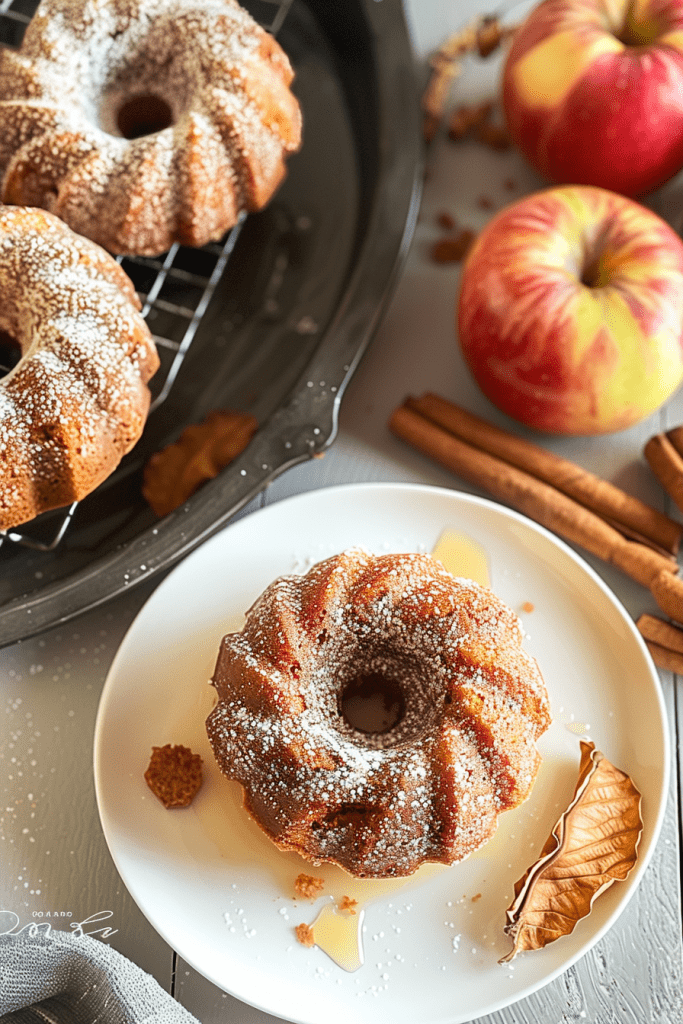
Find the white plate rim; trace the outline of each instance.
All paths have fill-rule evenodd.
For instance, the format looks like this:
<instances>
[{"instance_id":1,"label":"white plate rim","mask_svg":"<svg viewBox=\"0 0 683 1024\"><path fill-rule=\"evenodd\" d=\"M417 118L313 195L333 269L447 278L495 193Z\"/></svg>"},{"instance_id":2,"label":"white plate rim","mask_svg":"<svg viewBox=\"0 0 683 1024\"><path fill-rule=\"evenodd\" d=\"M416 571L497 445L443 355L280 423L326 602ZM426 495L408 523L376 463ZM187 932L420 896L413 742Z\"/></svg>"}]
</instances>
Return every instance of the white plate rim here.
<instances>
[{"instance_id":1,"label":"white plate rim","mask_svg":"<svg viewBox=\"0 0 683 1024\"><path fill-rule=\"evenodd\" d=\"M491 1002L478 1012L478 1017L492 1014L533 994L563 974L600 941L616 922L636 890L652 858L664 820L670 782L671 753L668 720L659 675L648 650L630 615L617 596L584 558L559 537L527 517L495 501L446 487L409 483L367 482L352 484L339 484L296 494L261 508L235 521L191 553L168 574L141 608L123 638L111 665L102 691L95 724L93 757L96 800L104 835L115 865L131 895L143 914L168 945L200 974L229 994L262 1012L279 1016L272 1004L228 989L216 978L208 977L188 953L178 949L170 937L155 924L126 880L117 851L112 845L102 798L102 766L99 755L108 699L112 685L126 657L127 647L136 633L138 621L149 606L174 587L179 576L191 570L193 560L205 555L205 549L227 543L226 538L248 521L276 518L294 505L333 500L339 496L350 496L360 501L376 494L414 494L428 499L435 495L458 504L477 506L516 522L549 542L581 570L615 609L649 667L661 726L662 760L658 803L647 851L639 856L616 907L602 925L595 929L580 948L559 966L514 995ZM445 1018L425 1015L418 1024L446 1024ZM295 1024L318 1024L308 1016L288 1017ZM454 1024L463 1024L472 1017L455 1016L449 1019Z\"/></svg>"}]
</instances>

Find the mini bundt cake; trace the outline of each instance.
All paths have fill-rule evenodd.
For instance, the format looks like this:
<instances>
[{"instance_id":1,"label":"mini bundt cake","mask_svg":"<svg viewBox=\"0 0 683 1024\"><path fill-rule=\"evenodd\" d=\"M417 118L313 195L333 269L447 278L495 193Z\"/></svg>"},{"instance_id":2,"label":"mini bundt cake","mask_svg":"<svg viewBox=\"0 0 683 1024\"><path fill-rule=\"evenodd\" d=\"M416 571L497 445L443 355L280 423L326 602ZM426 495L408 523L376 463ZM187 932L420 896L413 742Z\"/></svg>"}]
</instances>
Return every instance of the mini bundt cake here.
<instances>
[{"instance_id":1,"label":"mini bundt cake","mask_svg":"<svg viewBox=\"0 0 683 1024\"><path fill-rule=\"evenodd\" d=\"M175 241L196 247L218 238L237 221L240 212L258 210L267 203L285 175L284 158L300 146L301 120L299 106L289 88L293 75L289 61L277 42L234 0L42 0L19 51L5 50L0 57L0 161L3 202L45 208L62 218L71 228L118 254L159 255Z\"/></svg>"},{"instance_id":2,"label":"mini bundt cake","mask_svg":"<svg viewBox=\"0 0 683 1024\"><path fill-rule=\"evenodd\" d=\"M272 583L250 609L242 632L227 635L222 642L213 680L219 700L207 720L208 735L221 772L243 786L245 808L280 849L294 851L315 862L334 862L359 878L411 875L423 862L456 863L492 837L499 812L518 806L528 796L541 762L534 743L550 724L548 694L536 663L521 647L522 633L518 619L491 591L471 581L454 578L428 555L415 554L372 555L353 549L315 565L305 576L285 576ZM375 706L375 723L360 720L357 704L365 699Z\"/></svg>"},{"instance_id":3,"label":"mini bundt cake","mask_svg":"<svg viewBox=\"0 0 683 1024\"><path fill-rule=\"evenodd\" d=\"M158 354L139 308L139 302L132 284L117 262L99 246L73 233L64 223L43 210L0 206L0 336L5 350L20 353L19 360L0 382L0 530L24 523L43 511L80 500L109 475L142 433L151 398L146 383L158 367Z\"/></svg>"}]
</instances>

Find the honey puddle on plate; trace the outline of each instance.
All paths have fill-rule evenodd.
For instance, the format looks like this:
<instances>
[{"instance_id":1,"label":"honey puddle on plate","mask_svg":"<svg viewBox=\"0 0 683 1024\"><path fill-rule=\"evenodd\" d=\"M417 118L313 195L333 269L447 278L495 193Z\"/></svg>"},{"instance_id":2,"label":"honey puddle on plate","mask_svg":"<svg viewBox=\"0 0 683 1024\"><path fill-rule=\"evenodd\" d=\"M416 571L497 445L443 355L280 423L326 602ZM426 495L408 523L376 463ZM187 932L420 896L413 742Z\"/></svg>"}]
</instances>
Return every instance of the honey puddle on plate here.
<instances>
[{"instance_id":1,"label":"honey puddle on plate","mask_svg":"<svg viewBox=\"0 0 683 1024\"><path fill-rule=\"evenodd\" d=\"M364 957L362 939L365 908L374 901L421 885L428 878L447 869L443 864L425 864L410 877L393 879L357 879L335 866L327 864L315 867L296 854L279 851L243 809L241 786L225 780L216 766L203 725L213 705L214 691L208 685L198 697L194 709L186 709L177 731L179 738L172 741L190 745L204 760L204 784L192 806L205 836L217 847L227 864L239 871L239 867L257 864L284 897L292 896L287 911L294 927L310 918L312 908L308 901L295 898L294 883L299 873L310 874L324 881L323 895L328 899L311 924L315 944L345 971L353 972L362 966ZM441 535L432 553L452 575L473 579L488 587L490 578L486 551L468 536L446 529ZM339 910L339 904L355 900L354 913Z\"/></svg>"},{"instance_id":2,"label":"honey puddle on plate","mask_svg":"<svg viewBox=\"0 0 683 1024\"><path fill-rule=\"evenodd\" d=\"M469 536L449 529L443 531L431 553L433 558L439 561L453 576L471 579L486 587L490 587L490 577L487 553L482 546Z\"/></svg>"},{"instance_id":3,"label":"honey puddle on plate","mask_svg":"<svg viewBox=\"0 0 683 1024\"><path fill-rule=\"evenodd\" d=\"M315 945L325 953L340 967L350 973L356 971L363 965L364 959L362 936L365 912L362 908L353 914L341 911L332 903L326 903L314 921L312 927Z\"/></svg>"}]
</instances>

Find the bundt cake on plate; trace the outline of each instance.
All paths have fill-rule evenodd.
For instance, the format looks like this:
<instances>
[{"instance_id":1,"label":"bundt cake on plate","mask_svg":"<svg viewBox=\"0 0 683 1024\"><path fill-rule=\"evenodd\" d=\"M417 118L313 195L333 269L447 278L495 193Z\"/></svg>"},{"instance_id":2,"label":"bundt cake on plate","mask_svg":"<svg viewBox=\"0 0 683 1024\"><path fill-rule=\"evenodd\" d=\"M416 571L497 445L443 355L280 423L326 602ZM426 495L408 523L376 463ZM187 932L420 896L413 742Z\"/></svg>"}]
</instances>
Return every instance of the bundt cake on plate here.
<instances>
[{"instance_id":1,"label":"bundt cake on plate","mask_svg":"<svg viewBox=\"0 0 683 1024\"><path fill-rule=\"evenodd\" d=\"M535 743L551 722L547 692L536 661L523 650L520 620L486 587L451 575L427 554L374 555L352 549L315 565L306 575L280 577L269 586L248 612L243 630L223 638L213 678L218 700L207 721L208 735L221 772L243 786L245 807L278 848L297 852L313 862L334 862L358 877L408 876L425 862L453 863L466 857L493 836L499 812L516 807L528 797L541 761Z\"/></svg>"},{"instance_id":2,"label":"bundt cake on plate","mask_svg":"<svg viewBox=\"0 0 683 1024\"><path fill-rule=\"evenodd\" d=\"M46 208L67 222L71 228L116 253L158 255L176 242L197 247L219 237L238 220L240 212L258 210L268 202L285 174L285 157L300 146L301 120L299 105L289 88L293 75L289 60L275 39L261 28L235 0L42 0L19 51L4 50L0 55L0 162L2 202Z\"/></svg>"},{"instance_id":3,"label":"bundt cake on plate","mask_svg":"<svg viewBox=\"0 0 683 1024\"><path fill-rule=\"evenodd\" d=\"M41 209L0 206L0 336L6 350L15 350L20 358L0 383L0 530L20 525L42 512L80 500L106 478L138 440L146 420L150 399L147 383L160 363L149 329L139 312L139 301L132 284L117 262L99 246L75 234L60 220Z\"/></svg>"}]
</instances>

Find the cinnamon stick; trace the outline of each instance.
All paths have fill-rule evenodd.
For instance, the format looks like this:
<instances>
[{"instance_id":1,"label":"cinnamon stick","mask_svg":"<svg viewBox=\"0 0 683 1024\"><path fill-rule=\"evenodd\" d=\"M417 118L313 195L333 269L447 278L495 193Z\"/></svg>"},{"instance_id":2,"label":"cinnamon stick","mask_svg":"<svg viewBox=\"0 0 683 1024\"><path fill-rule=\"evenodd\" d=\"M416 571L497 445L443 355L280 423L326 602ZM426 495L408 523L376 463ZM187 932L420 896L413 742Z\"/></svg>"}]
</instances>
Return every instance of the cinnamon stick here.
<instances>
[{"instance_id":1,"label":"cinnamon stick","mask_svg":"<svg viewBox=\"0 0 683 1024\"><path fill-rule=\"evenodd\" d=\"M663 572L653 578L649 587L654 598L661 610L671 618L683 624L683 580L669 572Z\"/></svg>"},{"instance_id":2,"label":"cinnamon stick","mask_svg":"<svg viewBox=\"0 0 683 1024\"><path fill-rule=\"evenodd\" d=\"M680 510L683 510L683 457L677 448L672 442L670 435L673 431L666 434L658 434L649 439L644 448L644 456L654 474Z\"/></svg>"},{"instance_id":3,"label":"cinnamon stick","mask_svg":"<svg viewBox=\"0 0 683 1024\"><path fill-rule=\"evenodd\" d=\"M669 606L677 606L679 620L683 621L683 582L673 577L678 568L675 562L642 544L628 540L594 513L555 488L495 456L476 448L445 430L405 403L392 414L389 425L395 434L444 465L471 484L484 489L542 525L620 569L648 589L656 580ZM661 583L669 575L680 587L680 598L676 589ZM664 612L673 614L660 604ZM653 588L655 599L660 603Z\"/></svg>"},{"instance_id":4,"label":"cinnamon stick","mask_svg":"<svg viewBox=\"0 0 683 1024\"><path fill-rule=\"evenodd\" d=\"M468 443L498 457L556 488L598 514L610 524L632 538L674 555L678 552L683 534L683 526L645 503L571 462L503 430L430 392L419 398L408 397L405 404ZM683 472L681 478L683 489Z\"/></svg>"},{"instance_id":5,"label":"cinnamon stick","mask_svg":"<svg viewBox=\"0 0 683 1024\"><path fill-rule=\"evenodd\" d=\"M666 436L678 453L679 455L683 456L683 426L678 426L668 431Z\"/></svg>"},{"instance_id":6,"label":"cinnamon stick","mask_svg":"<svg viewBox=\"0 0 683 1024\"><path fill-rule=\"evenodd\" d=\"M643 614L637 619L636 626L644 639L653 659L658 666L668 671L683 675L683 630L654 616L647 614Z\"/></svg>"},{"instance_id":7,"label":"cinnamon stick","mask_svg":"<svg viewBox=\"0 0 683 1024\"><path fill-rule=\"evenodd\" d=\"M678 653L683 657L683 629L647 613L643 613L636 622L636 626L643 637L647 640Z\"/></svg>"},{"instance_id":8,"label":"cinnamon stick","mask_svg":"<svg viewBox=\"0 0 683 1024\"><path fill-rule=\"evenodd\" d=\"M645 640L645 643L655 664L662 669L678 674L683 674L683 655L650 641Z\"/></svg>"}]
</instances>

